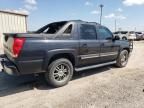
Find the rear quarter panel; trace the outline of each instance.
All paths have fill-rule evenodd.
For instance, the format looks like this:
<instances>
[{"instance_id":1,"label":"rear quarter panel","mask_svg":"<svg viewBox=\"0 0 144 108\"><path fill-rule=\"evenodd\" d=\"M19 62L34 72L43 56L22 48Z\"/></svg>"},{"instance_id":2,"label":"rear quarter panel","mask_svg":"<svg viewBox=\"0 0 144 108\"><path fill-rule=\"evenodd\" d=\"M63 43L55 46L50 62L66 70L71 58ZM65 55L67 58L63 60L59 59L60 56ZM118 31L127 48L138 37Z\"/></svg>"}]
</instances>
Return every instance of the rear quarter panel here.
<instances>
[{"instance_id":1,"label":"rear quarter panel","mask_svg":"<svg viewBox=\"0 0 144 108\"><path fill-rule=\"evenodd\" d=\"M46 37L44 38L36 38L38 39L31 38L27 39L25 43L22 51L19 58L17 59L18 65L20 72L25 73L23 74L36 73L45 72L48 66L48 64L50 60L55 54L59 54L68 53L73 54L76 60L77 60L78 50L79 47L78 40L65 40L47 39Z\"/></svg>"}]
</instances>

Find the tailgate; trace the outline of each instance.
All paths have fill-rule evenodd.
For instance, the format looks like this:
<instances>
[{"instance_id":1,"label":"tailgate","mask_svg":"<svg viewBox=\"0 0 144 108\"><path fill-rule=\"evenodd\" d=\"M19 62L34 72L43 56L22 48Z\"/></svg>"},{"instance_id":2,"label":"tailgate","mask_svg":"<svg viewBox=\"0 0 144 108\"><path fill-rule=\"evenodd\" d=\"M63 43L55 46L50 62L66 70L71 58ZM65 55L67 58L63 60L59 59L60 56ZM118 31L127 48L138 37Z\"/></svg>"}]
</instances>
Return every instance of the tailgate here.
<instances>
[{"instance_id":1,"label":"tailgate","mask_svg":"<svg viewBox=\"0 0 144 108\"><path fill-rule=\"evenodd\" d=\"M4 34L3 42L4 52L9 59L12 59L13 55L12 53L13 49L12 51L13 47L14 37L17 35L15 34Z\"/></svg>"}]
</instances>

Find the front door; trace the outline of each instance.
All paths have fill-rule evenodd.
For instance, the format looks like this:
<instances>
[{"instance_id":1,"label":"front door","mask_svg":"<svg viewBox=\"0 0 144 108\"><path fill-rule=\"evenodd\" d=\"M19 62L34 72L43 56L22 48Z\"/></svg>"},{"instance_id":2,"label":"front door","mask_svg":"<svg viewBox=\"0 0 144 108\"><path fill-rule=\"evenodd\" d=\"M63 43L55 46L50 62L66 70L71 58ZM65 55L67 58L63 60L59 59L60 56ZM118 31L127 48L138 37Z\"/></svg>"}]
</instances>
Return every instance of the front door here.
<instances>
[{"instance_id":1,"label":"front door","mask_svg":"<svg viewBox=\"0 0 144 108\"><path fill-rule=\"evenodd\" d=\"M119 49L119 45L117 45L115 41L111 40L113 39L113 35L107 28L103 27L97 27L96 31L97 29L97 35L99 42L100 40L101 49L100 47L100 52L101 62L103 63L112 61L116 60L116 59L118 55Z\"/></svg>"},{"instance_id":2,"label":"front door","mask_svg":"<svg viewBox=\"0 0 144 108\"><path fill-rule=\"evenodd\" d=\"M80 47L79 51L80 61L79 60L80 67L83 66L85 66L97 64L100 62L100 44L98 40L95 38L97 37L96 34L96 29L95 25L87 24L81 24L79 28L80 28Z\"/></svg>"}]
</instances>

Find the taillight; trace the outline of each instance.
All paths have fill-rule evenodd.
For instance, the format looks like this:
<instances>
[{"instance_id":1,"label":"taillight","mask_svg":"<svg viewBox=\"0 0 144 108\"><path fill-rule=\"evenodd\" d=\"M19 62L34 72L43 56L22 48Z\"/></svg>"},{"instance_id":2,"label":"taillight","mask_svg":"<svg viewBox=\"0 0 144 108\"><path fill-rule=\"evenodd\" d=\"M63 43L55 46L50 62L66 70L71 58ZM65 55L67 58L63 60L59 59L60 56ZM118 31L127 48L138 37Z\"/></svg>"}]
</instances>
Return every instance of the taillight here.
<instances>
[{"instance_id":1,"label":"taillight","mask_svg":"<svg viewBox=\"0 0 144 108\"><path fill-rule=\"evenodd\" d=\"M19 56L20 52L21 51L25 41L25 38L14 38L13 47L13 54L15 58Z\"/></svg>"}]
</instances>

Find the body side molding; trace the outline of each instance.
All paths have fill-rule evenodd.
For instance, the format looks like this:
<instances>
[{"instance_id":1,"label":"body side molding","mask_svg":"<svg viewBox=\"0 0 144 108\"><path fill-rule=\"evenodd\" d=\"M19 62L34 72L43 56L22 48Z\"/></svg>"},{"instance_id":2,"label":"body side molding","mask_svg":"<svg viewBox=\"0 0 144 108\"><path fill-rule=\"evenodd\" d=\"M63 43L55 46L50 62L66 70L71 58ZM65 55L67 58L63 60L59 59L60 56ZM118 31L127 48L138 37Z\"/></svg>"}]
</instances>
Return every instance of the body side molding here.
<instances>
[{"instance_id":1,"label":"body side molding","mask_svg":"<svg viewBox=\"0 0 144 108\"><path fill-rule=\"evenodd\" d=\"M81 71L91 69L105 66L115 64L117 62L115 61L111 61L113 62L109 62L96 65L88 66L80 68L75 68L75 71Z\"/></svg>"}]
</instances>

